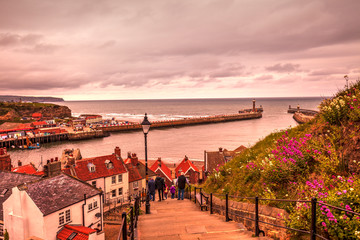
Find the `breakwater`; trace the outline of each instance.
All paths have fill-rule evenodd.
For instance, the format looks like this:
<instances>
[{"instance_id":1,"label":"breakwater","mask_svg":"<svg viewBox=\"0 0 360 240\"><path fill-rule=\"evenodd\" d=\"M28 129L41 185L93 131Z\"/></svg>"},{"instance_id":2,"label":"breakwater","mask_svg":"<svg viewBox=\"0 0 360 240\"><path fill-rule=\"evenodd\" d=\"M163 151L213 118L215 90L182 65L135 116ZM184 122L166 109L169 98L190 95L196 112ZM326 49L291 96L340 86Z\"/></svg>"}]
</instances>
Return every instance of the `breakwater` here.
<instances>
[{"instance_id":1,"label":"breakwater","mask_svg":"<svg viewBox=\"0 0 360 240\"><path fill-rule=\"evenodd\" d=\"M171 120L157 121L151 122L151 128L164 128L182 126L217 123L233 121L246 120L261 118L263 114L260 112L253 112L249 113L243 113L227 115L218 115L205 117L193 118L188 118L176 120ZM142 129L141 123L127 123L129 124L109 125L103 125L97 128L106 132L129 131L138 130Z\"/></svg>"},{"instance_id":2,"label":"breakwater","mask_svg":"<svg viewBox=\"0 0 360 240\"><path fill-rule=\"evenodd\" d=\"M310 110L308 109L294 108L289 107L288 112L289 113L294 113L299 112L306 115L315 115L319 113L318 111Z\"/></svg>"}]
</instances>

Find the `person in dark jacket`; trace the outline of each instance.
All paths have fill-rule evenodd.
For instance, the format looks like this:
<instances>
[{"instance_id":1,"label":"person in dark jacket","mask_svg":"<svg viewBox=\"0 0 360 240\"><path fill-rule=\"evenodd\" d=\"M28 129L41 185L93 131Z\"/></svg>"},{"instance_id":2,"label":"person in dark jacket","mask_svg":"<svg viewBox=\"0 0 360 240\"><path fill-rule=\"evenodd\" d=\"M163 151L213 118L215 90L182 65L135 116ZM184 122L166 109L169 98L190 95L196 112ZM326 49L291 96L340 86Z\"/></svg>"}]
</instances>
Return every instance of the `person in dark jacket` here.
<instances>
[{"instance_id":1,"label":"person in dark jacket","mask_svg":"<svg viewBox=\"0 0 360 240\"><path fill-rule=\"evenodd\" d=\"M183 171L182 173L181 171L181 175L178 177L176 185L178 186L178 200L184 200L184 192L186 184L189 184L187 179L186 178Z\"/></svg>"},{"instance_id":2,"label":"person in dark jacket","mask_svg":"<svg viewBox=\"0 0 360 240\"><path fill-rule=\"evenodd\" d=\"M150 200L156 201L155 200L155 183L154 179L150 179L148 182L148 188Z\"/></svg>"},{"instance_id":3,"label":"person in dark jacket","mask_svg":"<svg viewBox=\"0 0 360 240\"><path fill-rule=\"evenodd\" d=\"M157 201L161 201L163 198L163 186L164 188L163 184L162 179L160 175L159 173L155 180L155 184L156 188L158 191L159 196L159 200Z\"/></svg>"}]
</instances>

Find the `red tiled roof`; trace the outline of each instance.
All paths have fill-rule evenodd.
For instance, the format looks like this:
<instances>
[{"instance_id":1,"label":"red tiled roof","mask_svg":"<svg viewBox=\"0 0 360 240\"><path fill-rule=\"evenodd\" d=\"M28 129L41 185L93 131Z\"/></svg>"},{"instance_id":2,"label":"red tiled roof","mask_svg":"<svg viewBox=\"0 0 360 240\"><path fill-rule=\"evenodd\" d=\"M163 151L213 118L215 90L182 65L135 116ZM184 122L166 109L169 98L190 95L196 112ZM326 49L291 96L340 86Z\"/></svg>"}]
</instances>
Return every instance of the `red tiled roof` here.
<instances>
[{"instance_id":1,"label":"red tiled roof","mask_svg":"<svg viewBox=\"0 0 360 240\"><path fill-rule=\"evenodd\" d=\"M74 233L77 233L75 237L71 239L76 240L88 240L89 238L89 234L96 232L96 230L87 227L81 226L75 226L65 225L61 231L59 233L58 231L57 238L59 240L67 240L70 235Z\"/></svg>"},{"instance_id":2,"label":"red tiled roof","mask_svg":"<svg viewBox=\"0 0 360 240\"><path fill-rule=\"evenodd\" d=\"M155 161L155 162L150 168L153 172L157 172L156 171L158 168L161 169L162 172L167 176L170 181L172 181L171 170L167 167L165 163L162 162L161 166L160 168L158 164L159 162L160 161Z\"/></svg>"},{"instance_id":3,"label":"red tiled roof","mask_svg":"<svg viewBox=\"0 0 360 240\"><path fill-rule=\"evenodd\" d=\"M44 121L39 121L41 122L35 122L31 123L35 126L46 125L48 124Z\"/></svg>"},{"instance_id":4,"label":"red tiled roof","mask_svg":"<svg viewBox=\"0 0 360 240\"><path fill-rule=\"evenodd\" d=\"M26 164L28 165L21 166L14 168L11 169L12 172L23 173L29 174L33 174L37 175L37 171L35 167L31 164Z\"/></svg>"},{"instance_id":5,"label":"red tiled roof","mask_svg":"<svg viewBox=\"0 0 360 240\"><path fill-rule=\"evenodd\" d=\"M178 174L179 172L180 171L185 173L186 174L189 169L192 168L194 171L199 172L198 168L188 159L184 158L180 164L175 168L175 173Z\"/></svg>"},{"instance_id":6,"label":"red tiled roof","mask_svg":"<svg viewBox=\"0 0 360 240\"><path fill-rule=\"evenodd\" d=\"M92 158L88 158L76 161L75 167L74 168L76 175L76 177L84 181L101 178L103 177L107 177L127 172L122 160L118 160L116 156L113 154L111 155L101 156ZM113 164L113 168L109 169L107 167L105 163L106 160L110 160ZM90 172L88 166L89 162L95 165L95 170L94 172ZM65 169L63 170L66 174L70 175L70 169Z\"/></svg>"},{"instance_id":7,"label":"red tiled roof","mask_svg":"<svg viewBox=\"0 0 360 240\"><path fill-rule=\"evenodd\" d=\"M135 166L132 165L132 163L128 163L127 165L126 163L127 170L128 168L129 178L129 182L132 182L141 180L142 178L138 170Z\"/></svg>"},{"instance_id":8,"label":"red tiled roof","mask_svg":"<svg viewBox=\"0 0 360 240\"><path fill-rule=\"evenodd\" d=\"M33 113L32 116L34 118L42 117L42 114L40 113Z\"/></svg>"}]
</instances>

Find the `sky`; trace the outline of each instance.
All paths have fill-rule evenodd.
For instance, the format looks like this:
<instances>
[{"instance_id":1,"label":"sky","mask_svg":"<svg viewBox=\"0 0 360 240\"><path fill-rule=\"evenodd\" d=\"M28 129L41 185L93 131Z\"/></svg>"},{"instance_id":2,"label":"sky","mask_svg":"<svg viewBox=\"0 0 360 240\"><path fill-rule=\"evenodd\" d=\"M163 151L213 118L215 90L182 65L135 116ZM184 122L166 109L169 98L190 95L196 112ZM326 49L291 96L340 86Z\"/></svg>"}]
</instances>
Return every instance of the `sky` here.
<instances>
[{"instance_id":1,"label":"sky","mask_svg":"<svg viewBox=\"0 0 360 240\"><path fill-rule=\"evenodd\" d=\"M39 0L0 0L0 95L54 96L70 100L197 98L287 97L304 96L330 96L345 86L344 75L348 75L351 83L360 78L360 0L354 0L156 0L134 0L130 1L116 0L63 0L59 1Z\"/></svg>"}]
</instances>

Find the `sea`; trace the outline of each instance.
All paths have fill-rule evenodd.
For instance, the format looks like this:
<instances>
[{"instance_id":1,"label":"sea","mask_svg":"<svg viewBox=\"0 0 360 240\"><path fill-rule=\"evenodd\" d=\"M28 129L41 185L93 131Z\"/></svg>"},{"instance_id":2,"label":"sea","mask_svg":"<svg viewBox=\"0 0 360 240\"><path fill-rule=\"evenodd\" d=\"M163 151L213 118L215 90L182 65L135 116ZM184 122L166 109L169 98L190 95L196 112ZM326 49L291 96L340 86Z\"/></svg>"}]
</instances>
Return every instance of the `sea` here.
<instances>
[{"instance_id":1,"label":"sea","mask_svg":"<svg viewBox=\"0 0 360 240\"><path fill-rule=\"evenodd\" d=\"M317 110L324 97L295 97L293 98L256 98L256 107L262 106L264 110L262 118L258 119L199 125L157 129L150 129L147 139L148 151L148 159L154 160L160 157L164 162L176 163L182 160L186 154L190 160L201 162L204 158L204 151L217 151L220 147L224 149L233 150L242 145L249 147L272 132L289 128L297 125L292 114L287 113L289 106L294 107L298 105L305 109ZM116 119L121 121L142 122L145 113L147 113L149 121L154 121L170 119L181 119L185 118L237 113L239 110L252 108L253 98L233 98L229 99L185 99L139 100L114 100L92 101L64 101L55 104L69 106L74 117L84 114L100 114L106 119ZM36 166L50 158L61 157L63 150L79 148L83 158L113 154L115 146L120 146L123 158L127 157L128 152L136 153L140 160L145 158L145 146L144 135L142 131L132 132L113 132L109 137L78 141L68 141L43 144L40 149L32 150L11 150L10 153L13 165L17 166L18 159L24 164L32 162Z\"/></svg>"}]
</instances>

